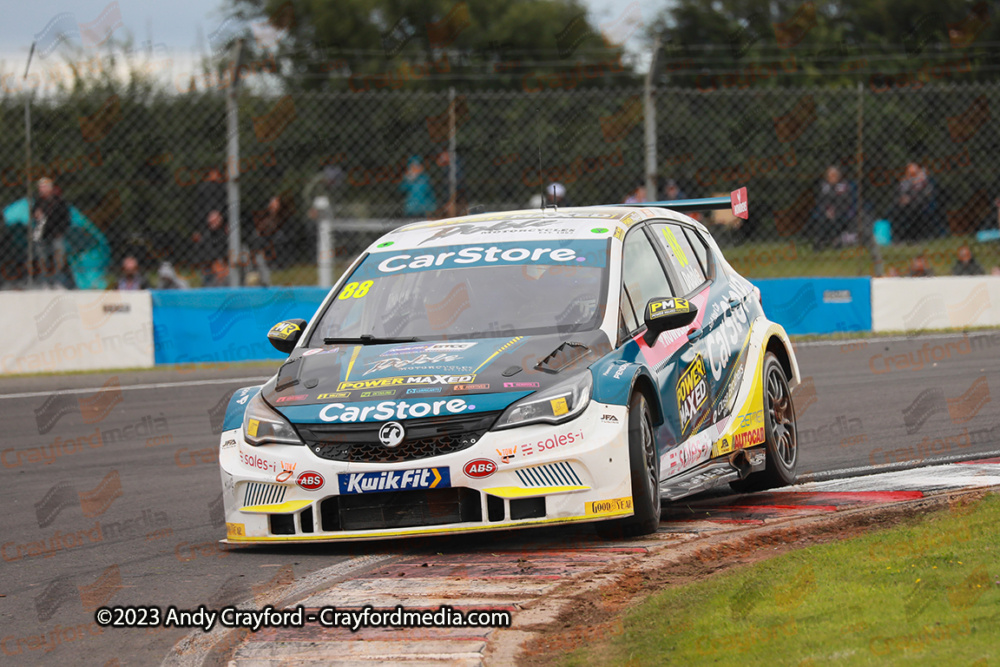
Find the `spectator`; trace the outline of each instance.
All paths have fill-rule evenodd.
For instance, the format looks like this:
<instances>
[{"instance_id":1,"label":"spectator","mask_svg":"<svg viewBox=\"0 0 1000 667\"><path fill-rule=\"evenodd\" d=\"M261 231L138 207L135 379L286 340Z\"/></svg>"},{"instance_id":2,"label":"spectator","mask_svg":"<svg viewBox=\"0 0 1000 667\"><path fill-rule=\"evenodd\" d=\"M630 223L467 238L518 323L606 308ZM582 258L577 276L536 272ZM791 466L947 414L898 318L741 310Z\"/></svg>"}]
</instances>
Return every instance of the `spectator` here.
<instances>
[{"instance_id":1,"label":"spectator","mask_svg":"<svg viewBox=\"0 0 1000 667\"><path fill-rule=\"evenodd\" d=\"M157 289L185 289L189 288L188 282L176 273L171 263L167 261L163 261L158 270L158 274Z\"/></svg>"},{"instance_id":2,"label":"spectator","mask_svg":"<svg viewBox=\"0 0 1000 667\"><path fill-rule=\"evenodd\" d=\"M69 208L63 199L60 192L51 179L42 177L37 183L39 198L33 209L33 217L36 223L32 232L35 258L42 267L38 273L41 283L68 288L73 287L72 279L67 271L66 254L66 234L71 224Z\"/></svg>"},{"instance_id":3,"label":"spectator","mask_svg":"<svg viewBox=\"0 0 1000 667\"><path fill-rule=\"evenodd\" d=\"M915 163L909 163L906 168L905 177L901 180L896 199L887 217L891 220L896 230L893 235L904 241L925 238L934 234L936 230L935 216L937 207L935 186L927 175L926 170Z\"/></svg>"},{"instance_id":4,"label":"spectator","mask_svg":"<svg viewBox=\"0 0 1000 667\"><path fill-rule=\"evenodd\" d=\"M414 154L409 160L402 180L399 185L399 190L405 194L404 215L408 217L427 217L436 209L436 200L430 180L423 165L421 157Z\"/></svg>"},{"instance_id":5,"label":"spectator","mask_svg":"<svg viewBox=\"0 0 1000 667\"><path fill-rule=\"evenodd\" d=\"M841 171L836 166L829 166L818 186L816 205L811 218L811 236L814 250L818 251L830 247L841 237L847 233L855 214L855 190L853 184L843 179Z\"/></svg>"},{"instance_id":6,"label":"spectator","mask_svg":"<svg viewBox=\"0 0 1000 667\"><path fill-rule=\"evenodd\" d=\"M663 190L665 201L674 201L688 198L686 194L680 187L676 180L672 179L666 179Z\"/></svg>"},{"instance_id":7,"label":"spectator","mask_svg":"<svg viewBox=\"0 0 1000 667\"><path fill-rule=\"evenodd\" d=\"M226 232L222 214L218 209L209 210L206 219L207 229L204 233L196 231L192 236L195 258L201 268L204 286L216 286L221 271L219 264L226 266L225 275L228 276L228 236Z\"/></svg>"},{"instance_id":8,"label":"spectator","mask_svg":"<svg viewBox=\"0 0 1000 667\"><path fill-rule=\"evenodd\" d=\"M195 190L195 203L194 220L204 220L210 211L217 210L225 217L228 205L228 195L225 175L217 168L212 167L208 170L204 177L203 181L197 184Z\"/></svg>"},{"instance_id":9,"label":"spectator","mask_svg":"<svg viewBox=\"0 0 1000 667\"><path fill-rule=\"evenodd\" d=\"M280 196L272 196L265 210L254 214L254 229L248 240L248 245L252 266L251 270L256 276L255 280L257 285L270 286L271 282L271 269L268 260L274 260L277 256L278 248L285 248L287 231L283 228L289 215L289 207Z\"/></svg>"},{"instance_id":10,"label":"spectator","mask_svg":"<svg viewBox=\"0 0 1000 667\"><path fill-rule=\"evenodd\" d=\"M952 268L952 275L961 276L984 275L985 271L973 256L971 250L967 244L963 244L957 251L957 259Z\"/></svg>"},{"instance_id":11,"label":"spectator","mask_svg":"<svg viewBox=\"0 0 1000 667\"><path fill-rule=\"evenodd\" d=\"M627 195L623 202L625 204L638 204L648 201L646 197L646 190L645 186L640 186Z\"/></svg>"},{"instance_id":12,"label":"spectator","mask_svg":"<svg viewBox=\"0 0 1000 667\"><path fill-rule=\"evenodd\" d=\"M567 198L567 192L564 185L554 181L545 188L545 197L547 206L569 207L573 205Z\"/></svg>"},{"instance_id":13,"label":"spectator","mask_svg":"<svg viewBox=\"0 0 1000 667\"><path fill-rule=\"evenodd\" d=\"M131 290L141 290L148 289L148 284L145 278L139 270L138 262L136 258L132 256L127 256L122 263L122 274L119 279L117 289L122 291Z\"/></svg>"},{"instance_id":14,"label":"spectator","mask_svg":"<svg viewBox=\"0 0 1000 667\"><path fill-rule=\"evenodd\" d=\"M457 151L455 153L455 199L451 202L450 191L451 167L451 152L447 150L442 150L435 156L435 164L442 169L442 181L448 184L449 200L444 206L443 214L447 217L463 216L468 214L468 200L464 177L463 162Z\"/></svg>"},{"instance_id":15,"label":"spectator","mask_svg":"<svg viewBox=\"0 0 1000 667\"><path fill-rule=\"evenodd\" d=\"M934 275L934 273L927 263L926 258L924 253L922 253L911 260L908 276L911 277L930 277Z\"/></svg>"}]
</instances>

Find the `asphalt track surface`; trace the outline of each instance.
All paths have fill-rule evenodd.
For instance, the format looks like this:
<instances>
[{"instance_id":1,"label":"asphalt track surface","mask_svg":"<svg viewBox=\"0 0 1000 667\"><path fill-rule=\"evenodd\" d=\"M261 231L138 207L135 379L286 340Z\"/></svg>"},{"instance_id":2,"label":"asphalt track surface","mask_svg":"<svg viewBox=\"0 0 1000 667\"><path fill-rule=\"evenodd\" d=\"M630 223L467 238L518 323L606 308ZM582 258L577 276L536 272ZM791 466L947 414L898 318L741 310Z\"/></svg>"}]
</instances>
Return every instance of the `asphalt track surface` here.
<instances>
[{"instance_id":1,"label":"asphalt track surface","mask_svg":"<svg viewBox=\"0 0 1000 667\"><path fill-rule=\"evenodd\" d=\"M486 546L492 549L545 548L544 544L598 541L590 527L563 527L477 536L347 545L225 548L216 543L225 533L219 513L220 481L215 458L219 438L213 434L213 417L234 389L270 374L266 366L202 370L178 369L125 373L0 379L0 459L3 481L0 487L0 664L156 664L187 631L182 629L142 630L97 629L92 616L97 605L174 605L181 609L233 605L356 555L462 553ZM963 335L906 337L797 344L803 384L795 393L800 432L800 474L807 479L826 479L996 455L1000 452L1000 417L991 396L1000 386L1000 331Z\"/></svg>"}]
</instances>

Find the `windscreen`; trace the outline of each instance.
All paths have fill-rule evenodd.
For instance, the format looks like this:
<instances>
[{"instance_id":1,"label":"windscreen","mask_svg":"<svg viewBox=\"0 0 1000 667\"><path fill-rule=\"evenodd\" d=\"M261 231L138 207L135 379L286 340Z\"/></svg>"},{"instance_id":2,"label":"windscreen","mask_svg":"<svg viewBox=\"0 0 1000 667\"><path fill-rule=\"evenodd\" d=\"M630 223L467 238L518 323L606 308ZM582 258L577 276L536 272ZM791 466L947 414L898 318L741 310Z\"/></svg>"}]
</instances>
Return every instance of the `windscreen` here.
<instances>
[{"instance_id":1,"label":"windscreen","mask_svg":"<svg viewBox=\"0 0 1000 667\"><path fill-rule=\"evenodd\" d=\"M330 304L309 344L314 348L323 344L323 338L357 338L364 334L382 338L412 337L425 340L590 331L599 327L606 302L606 269L609 241L603 240L555 240L551 242L521 242L422 248L369 254L339 289L338 295Z\"/></svg>"}]
</instances>

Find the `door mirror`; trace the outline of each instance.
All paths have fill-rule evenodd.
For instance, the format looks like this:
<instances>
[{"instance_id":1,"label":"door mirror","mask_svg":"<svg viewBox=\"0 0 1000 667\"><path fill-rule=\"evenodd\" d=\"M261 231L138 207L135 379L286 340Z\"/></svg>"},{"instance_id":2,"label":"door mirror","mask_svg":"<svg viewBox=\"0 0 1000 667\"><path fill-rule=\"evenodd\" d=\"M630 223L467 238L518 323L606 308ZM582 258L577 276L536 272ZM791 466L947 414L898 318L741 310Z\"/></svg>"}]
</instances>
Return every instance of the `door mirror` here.
<instances>
[{"instance_id":1,"label":"door mirror","mask_svg":"<svg viewBox=\"0 0 1000 667\"><path fill-rule=\"evenodd\" d=\"M655 298L648 301L644 314L644 322L647 328L644 338L648 345L652 345L662 332L684 327L692 323L698 314L697 306L685 299L675 298Z\"/></svg>"},{"instance_id":2,"label":"door mirror","mask_svg":"<svg viewBox=\"0 0 1000 667\"><path fill-rule=\"evenodd\" d=\"M300 338L307 323L304 319L293 319L280 322L272 327L268 332L267 337L271 344L279 351L289 355Z\"/></svg>"}]
</instances>

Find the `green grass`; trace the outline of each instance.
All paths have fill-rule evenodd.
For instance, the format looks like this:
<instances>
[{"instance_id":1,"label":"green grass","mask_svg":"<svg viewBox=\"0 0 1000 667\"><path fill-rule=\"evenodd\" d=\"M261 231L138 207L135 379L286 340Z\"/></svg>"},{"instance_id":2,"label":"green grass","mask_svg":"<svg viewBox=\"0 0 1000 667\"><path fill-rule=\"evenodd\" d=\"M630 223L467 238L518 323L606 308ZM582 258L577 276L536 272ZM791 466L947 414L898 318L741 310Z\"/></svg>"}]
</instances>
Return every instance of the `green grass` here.
<instances>
[{"instance_id":1,"label":"green grass","mask_svg":"<svg viewBox=\"0 0 1000 667\"><path fill-rule=\"evenodd\" d=\"M562 657L562 664L695 665L992 665L1000 656L1000 497L993 494L978 503L928 515L915 525L869 533L861 537L804 549L694 583L662 590L629 611L608 638Z\"/></svg>"}]
</instances>

